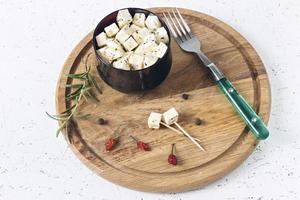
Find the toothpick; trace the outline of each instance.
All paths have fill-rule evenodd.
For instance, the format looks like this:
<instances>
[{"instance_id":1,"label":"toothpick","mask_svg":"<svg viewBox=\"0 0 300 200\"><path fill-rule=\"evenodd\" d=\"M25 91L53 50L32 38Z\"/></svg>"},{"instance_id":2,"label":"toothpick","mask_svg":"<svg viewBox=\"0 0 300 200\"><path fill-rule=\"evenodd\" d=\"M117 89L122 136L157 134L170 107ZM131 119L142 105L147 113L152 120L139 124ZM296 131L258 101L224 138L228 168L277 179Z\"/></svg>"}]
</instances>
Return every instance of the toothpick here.
<instances>
[{"instance_id":1,"label":"toothpick","mask_svg":"<svg viewBox=\"0 0 300 200\"><path fill-rule=\"evenodd\" d=\"M160 122L160 124L161 124L175 132L185 136L186 135L182 132L178 130L163 122ZM198 138L192 137L195 141L200 142L200 140Z\"/></svg>"},{"instance_id":2,"label":"toothpick","mask_svg":"<svg viewBox=\"0 0 300 200\"><path fill-rule=\"evenodd\" d=\"M196 142L192 136L188 133L176 122L173 123L188 137L196 146L197 146L203 151L205 152L205 150L200 144Z\"/></svg>"}]
</instances>

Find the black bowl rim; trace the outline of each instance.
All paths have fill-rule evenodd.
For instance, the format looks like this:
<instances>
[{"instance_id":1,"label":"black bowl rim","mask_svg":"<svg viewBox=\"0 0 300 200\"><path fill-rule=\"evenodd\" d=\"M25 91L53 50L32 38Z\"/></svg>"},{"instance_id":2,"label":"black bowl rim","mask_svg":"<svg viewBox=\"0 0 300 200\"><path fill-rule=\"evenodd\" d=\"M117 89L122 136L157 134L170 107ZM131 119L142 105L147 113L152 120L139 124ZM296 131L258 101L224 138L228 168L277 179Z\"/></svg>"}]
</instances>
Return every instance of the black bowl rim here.
<instances>
[{"instance_id":1,"label":"black bowl rim","mask_svg":"<svg viewBox=\"0 0 300 200\"><path fill-rule=\"evenodd\" d=\"M149 10L141 8L133 7L125 7L127 8L122 8L114 11L110 13L104 17L102 19L97 25L95 29L94 29L92 41L93 45L96 55L97 56L100 58L101 62L105 62L103 63L113 68L114 69L130 73L134 72L138 72L146 70L150 70L152 68L156 67L159 62L167 55L168 51L170 51L171 37L169 29L165 22L162 20L160 16ZM152 66L142 69L136 70L126 70L113 67L112 63L109 63L102 57L97 53L97 49L98 45L96 42L96 31L99 27L102 21L104 20L110 15L121 10L125 10L124 9L135 9L144 11L154 15L158 17L159 20L162 25L166 30L169 38L169 42L167 44L168 49L167 50L162 57L163 58L159 58Z\"/></svg>"}]
</instances>

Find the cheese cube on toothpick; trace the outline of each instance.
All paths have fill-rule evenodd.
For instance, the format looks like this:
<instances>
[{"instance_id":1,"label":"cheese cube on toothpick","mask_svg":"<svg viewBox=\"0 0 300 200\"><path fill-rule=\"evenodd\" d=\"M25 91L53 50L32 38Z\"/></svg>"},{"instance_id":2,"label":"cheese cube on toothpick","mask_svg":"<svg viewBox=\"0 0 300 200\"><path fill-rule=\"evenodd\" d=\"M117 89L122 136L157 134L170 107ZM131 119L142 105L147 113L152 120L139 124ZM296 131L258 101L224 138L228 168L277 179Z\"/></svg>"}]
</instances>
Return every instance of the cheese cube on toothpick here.
<instances>
[{"instance_id":1,"label":"cheese cube on toothpick","mask_svg":"<svg viewBox=\"0 0 300 200\"><path fill-rule=\"evenodd\" d=\"M205 149L197 142L196 141L190 134L186 131L177 123L179 114L178 113L175 108L172 108L170 109L164 113L163 114L163 119L167 125L175 124L180 130L181 131L198 147L203 151L205 151Z\"/></svg>"},{"instance_id":2,"label":"cheese cube on toothpick","mask_svg":"<svg viewBox=\"0 0 300 200\"><path fill-rule=\"evenodd\" d=\"M163 113L163 120L166 124L170 125L178 121L178 117L179 115L175 108L174 107L172 108L167 111Z\"/></svg>"},{"instance_id":3,"label":"cheese cube on toothpick","mask_svg":"<svg viewBox=\"0 0 300 200\"><path fill-rule=\"evenodd\" d=\"M148 119L148 126L149 128L158 129L160 128L161 118L162 120L162 114L154 112L151 112L151 113Z\"/></svg>"}]
</instances>

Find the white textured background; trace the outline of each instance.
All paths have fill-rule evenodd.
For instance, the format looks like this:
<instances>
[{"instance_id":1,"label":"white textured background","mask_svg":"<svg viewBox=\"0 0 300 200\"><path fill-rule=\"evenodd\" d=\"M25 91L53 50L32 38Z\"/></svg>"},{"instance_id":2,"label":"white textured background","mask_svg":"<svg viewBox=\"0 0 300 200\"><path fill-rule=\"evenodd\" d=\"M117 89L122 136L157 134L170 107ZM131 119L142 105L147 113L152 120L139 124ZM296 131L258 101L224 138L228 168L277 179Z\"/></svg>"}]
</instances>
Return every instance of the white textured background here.
<instances>
[{"instance_id":1,"label":"white textured background","mask_svg":"<svg viewBox=\"0 0 300 200\"><path fill-rule=\"evenodd\" d=\"M300 109L300 11L300 0L251 0L246 1L236 0L163 0L159 1L131 0L82 1L76 0L68 1L54 0L50 1L30 0L0 0L0 164L0 200L33 199L45 200L62 199L67 200L86 199L112 200L116 199L145 200L149 199L158 200L225 199L232 200L248 199L252 200L283 199L291 200L300 198L300 143L299 139ZM100 19L117 8L130 6L140 7L173 6L189 8L209 14L223 20L244 35L255 47L265 64L270 78L272 89L272 112L269 125L271 136L267 141L261 143L255 151L240 167L224 178L197 191L174 194L153 194L134 191L117 186L95 175L81 163L67 147L63 137L55 138L56 123L45 116L45 111L55 112L54 101L56 82L63 63L72 49L88 32L92 30Z\"/></svg>"}]
</instances>

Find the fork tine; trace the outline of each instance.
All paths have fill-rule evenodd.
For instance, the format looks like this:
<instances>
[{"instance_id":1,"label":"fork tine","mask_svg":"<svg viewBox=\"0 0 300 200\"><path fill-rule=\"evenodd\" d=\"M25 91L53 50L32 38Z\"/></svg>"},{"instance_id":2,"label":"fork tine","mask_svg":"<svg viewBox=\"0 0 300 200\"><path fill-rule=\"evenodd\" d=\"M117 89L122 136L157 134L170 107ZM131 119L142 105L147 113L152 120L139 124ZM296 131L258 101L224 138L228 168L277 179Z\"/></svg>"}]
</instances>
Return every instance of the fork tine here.
<instances>
[{"instance_id":1,"label":"fork tine","mask_svg":"<svg viewBox=\"0 0 300 200\"><path fill-rule=\"evenodd\" d=\"M181 30L181 31L185 37L187 40L188 38L187 34L185 30L178 19L178 18L175 13L173 9L172 10L173 16L174 16L177 22L177 23L179 26Z\"/></svg>"},{"instance_id":2,"label":"fork tine","mask_svg":"<svg viewBox=\"0 0 300 200\"><path fill-rule=\"evenodd\" d=\"M163 11L163 15L166 20L166 23L171 32L173 36L173 37L177 38L178 36L172 26L168 18Z\"/></svg>"},{"instance_id":3,"label":"fork tine","mask_svg":"<svg viewBox=\"0 0 300 200\"><path fill-rule=\"evenodd\" d=\"M167 11L168 14L170 19L171 19L173 26L174 26L177 33L178 34L181 41L184 41L182 35L182 34L175 22L169 11Z\"/></svg>"},{"instance_id":4,"label":"fork tine","mask_svg":"<svg viewBox=\"0 0 300 200\"><path fill-rule=\"evenodd\" d=\"M176 8L175 8L177 12L177 13L179 16L184 26L190 37L192 36L192 34L191 30L186 22L183 18L178 9Z\"/></svg>"}]
</instances>

